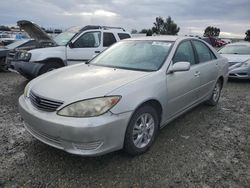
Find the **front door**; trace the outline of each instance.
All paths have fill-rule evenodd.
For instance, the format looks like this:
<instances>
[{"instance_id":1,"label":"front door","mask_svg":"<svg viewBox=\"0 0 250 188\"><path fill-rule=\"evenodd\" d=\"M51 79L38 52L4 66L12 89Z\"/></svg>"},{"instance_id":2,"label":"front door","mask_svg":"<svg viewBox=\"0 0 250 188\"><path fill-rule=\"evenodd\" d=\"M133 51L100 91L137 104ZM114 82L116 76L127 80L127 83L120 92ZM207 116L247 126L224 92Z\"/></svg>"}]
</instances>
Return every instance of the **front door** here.
<instances>
[{"instance_id":1,"label":"front door","mask_svg":"<svg viewBox=\"0 0 250 188\"><path fill-rule=\"evenodd\" d=\"M101 38L101 32L99 31L89 31L84 33L74 40L70 46L68 44L67 47L66 53L67 61L68 65L77 64L75 63L85 62L91 59L96 55L102 51Z\"/></svg>"},{"instance_id":2,"label":"front door","mask_svg":"<svg viewBox=\"0 0 250 188\"><path fill-rule=\"evenodd\" d=\"M181 43L178 47L174 56L172 60L172 65L178 62L190 62L191 66L189 71L177 72L172 73L168 73L167 78L167 95L168 101L166 109L167 109L167 114L168 118L170 118L175 115L184 110L196 102L198 98L198 89L200 85L199 75L197 73L199 72L199 68L196 62L194 53L193 48L190 41L189 40Z\"/></svg>"}]
</instances>

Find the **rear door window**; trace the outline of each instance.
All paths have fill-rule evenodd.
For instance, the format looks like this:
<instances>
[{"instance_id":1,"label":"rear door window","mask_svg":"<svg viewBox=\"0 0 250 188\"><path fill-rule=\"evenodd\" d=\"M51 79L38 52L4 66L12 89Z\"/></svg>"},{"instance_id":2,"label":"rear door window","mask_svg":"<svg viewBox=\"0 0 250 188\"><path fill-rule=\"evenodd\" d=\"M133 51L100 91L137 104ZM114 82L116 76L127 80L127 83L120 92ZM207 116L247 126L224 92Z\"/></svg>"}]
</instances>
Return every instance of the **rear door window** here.
<instances>
[{"instance_id":1,"label":"rear door window","mask_svg":"<svg viewBox=\"0 0 250 188\"><path fill-rule=\"evenodd\" d=\"M114 37L113 33L104 33L103 44L104 47L109 47L110 46L116 42L115 35Z\"/></svg>"},{"instance_id":2,"label":"rear door window","mask_svg":"<svg viewBox=\"0 0 250 188\"><path fill-rule=\"evenodd\" d=\"M196 50L199 62L202 63L202 62L206 62L216 59L215 55L213 53L209 48L208 46L203 43L199 41L193 40L195 41L192 41Z\"/></svg>"}]
</instances>

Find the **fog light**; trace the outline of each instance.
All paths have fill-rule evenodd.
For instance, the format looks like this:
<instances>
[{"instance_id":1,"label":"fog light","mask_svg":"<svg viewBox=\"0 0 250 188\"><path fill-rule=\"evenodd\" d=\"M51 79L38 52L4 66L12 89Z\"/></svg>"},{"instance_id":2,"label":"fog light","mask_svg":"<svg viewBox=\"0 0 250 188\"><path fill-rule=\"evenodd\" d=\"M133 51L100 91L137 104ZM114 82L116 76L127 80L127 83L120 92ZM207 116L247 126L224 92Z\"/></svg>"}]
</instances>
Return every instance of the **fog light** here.
<instances>
[{"instance_id":1,"label":"fog light","mask_svg":"<svg viewBox=\"0 0 250 188\"><path fill-rule=\"evenodd\" d=\"M72 144L75 149L82 150L96 150L100 148L103 144L103 142L101 141L95 141L93 142L78 143L74 143Z\"/></svg>"}]
</instances>

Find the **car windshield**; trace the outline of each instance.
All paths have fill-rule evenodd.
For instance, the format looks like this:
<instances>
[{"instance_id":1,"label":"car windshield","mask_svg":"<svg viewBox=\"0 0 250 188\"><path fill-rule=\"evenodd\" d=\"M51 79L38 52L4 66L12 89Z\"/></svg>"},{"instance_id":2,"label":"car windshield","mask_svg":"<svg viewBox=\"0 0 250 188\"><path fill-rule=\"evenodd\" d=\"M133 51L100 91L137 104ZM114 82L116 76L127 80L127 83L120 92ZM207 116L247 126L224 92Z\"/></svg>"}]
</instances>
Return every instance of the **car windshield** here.
<instances>
[{"instance_id":1,"label":"car windshield","mask_svg":"<svg viewBox=\"0 0 250 188\"><path fill-rule=\"evenodd\" d=\"M109 67L125 69L144 71L155 71L159 69L164 62L169 53L171 47L174 42L160 41L123 41L118 43L117 43L102 53L91 61L90 64Z\"/></svg>"},{"instance_id":2,"label":"car windshield","mask_svg":"<svg viewBox=\"0 0 250 188\"><path fill-rule=\"evenodd\" d=\"M221 54L243 54L241 55L246 54L250 54L250 46L244 45L229 45L219 50L220 55Z\"/></svg>"},{"instance_id":3,"label":"car windshield","mask_svg":"<svg viewBox=\"0 0 250 188\"><path fill-rule=\"evenodd\" d=\"M82 28L78 27L73 27L66 30L66 31L61 33L52 39L57 43L57 45L62 46L66 45L80 30Z\"/></svg>"},{"instance_id":4,"label":"car windshield","mask_svg":"<svg viewBox=\"0 0 250 188\"><path fill-rule=\"evenodd\" d=\"M28 41L30 40L19 40L17 41L12 43L6 46L6 48L10 49L14 49L22 45Z\"/></svg>"}]
</instances>

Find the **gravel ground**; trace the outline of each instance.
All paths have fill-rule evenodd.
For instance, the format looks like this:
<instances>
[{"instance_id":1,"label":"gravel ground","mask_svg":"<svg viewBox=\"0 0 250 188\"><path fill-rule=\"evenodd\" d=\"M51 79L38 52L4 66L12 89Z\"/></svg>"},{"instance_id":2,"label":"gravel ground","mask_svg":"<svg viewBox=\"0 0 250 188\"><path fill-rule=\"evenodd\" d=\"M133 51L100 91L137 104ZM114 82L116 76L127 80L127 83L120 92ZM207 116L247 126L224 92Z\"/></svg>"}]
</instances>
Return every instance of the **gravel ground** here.
<instances>
[{"instance_id":1,"label":"gravel ground","mask_svg":"<svg viewBox=\"0 0 250 188\"><path fill-rule=\"evenodd\" d=\"M17 109L17 102L18 98L22 93L27 81L19 75L12 73L0 73L0 169L0 188L5 187L165 187L201 187L205 188L214 187L250 187L250 82L231 82L224 88L220 102L217 107L209 107L205 105L201 105L176 120L163 129L155 143L149 152L137 157L131 157L120 151L109 154L101 157L89 158L71 155L62 151L50 147L38 141L29 135L23 127L23 123Z\"/></svg>"}]
</instances>

